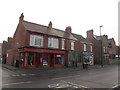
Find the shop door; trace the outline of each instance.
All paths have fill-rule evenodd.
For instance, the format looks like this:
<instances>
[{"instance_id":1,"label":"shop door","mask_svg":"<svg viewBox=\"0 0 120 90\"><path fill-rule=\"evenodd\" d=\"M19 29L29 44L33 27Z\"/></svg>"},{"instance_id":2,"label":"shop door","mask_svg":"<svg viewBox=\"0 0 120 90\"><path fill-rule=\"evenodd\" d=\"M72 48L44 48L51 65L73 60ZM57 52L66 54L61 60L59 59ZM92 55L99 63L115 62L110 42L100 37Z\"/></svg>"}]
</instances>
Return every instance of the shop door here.
<instances>
[{"instance_id":1,"label":"shop door","mask_svg":"<svg viewBox=\"0 0 120 90\"><path fill-rule=\"evenodd\" d=\"M54 64L54 54L50 54L50 66L52 67Z\"/></svg>"},{"instance_id":2,"label":"shop door","mask_svg":"<svg viewBox=\"0 0 120 90\"><path fill-rule=\"evenodd\" d=\"M41 53L37 53L36 56L36 65L38 66L42 65L42 54Z\"/></svg>"}]
</instances>

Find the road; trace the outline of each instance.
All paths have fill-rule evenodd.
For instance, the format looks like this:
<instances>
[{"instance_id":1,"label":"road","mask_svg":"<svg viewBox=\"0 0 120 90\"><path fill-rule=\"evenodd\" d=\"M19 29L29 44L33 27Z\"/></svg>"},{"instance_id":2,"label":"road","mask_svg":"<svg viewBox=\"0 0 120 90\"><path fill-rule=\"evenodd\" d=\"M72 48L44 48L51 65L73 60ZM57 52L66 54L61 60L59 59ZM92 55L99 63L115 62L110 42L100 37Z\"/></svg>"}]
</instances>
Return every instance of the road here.
<instances>
[{"instance_id":1,"label":"road","mask_svg":"<svg viewBox=\"0 0 120 90\"><path fill-rule=\"evenodd\" d=\"M118 65L107 65L102 68L94 68L86 70L80 69L78 67L76 71L76 68L63 70L64 71L60 71L60 69L56 71L53 70L49 71L51 70L42 71L38 69L34 70L35 69L28 70L26 69L22 70L16 69L18 70L11 70L3 67L2 70L2 88L112 88L116 87L118 84Z\"/></svg>"}]
</instances>

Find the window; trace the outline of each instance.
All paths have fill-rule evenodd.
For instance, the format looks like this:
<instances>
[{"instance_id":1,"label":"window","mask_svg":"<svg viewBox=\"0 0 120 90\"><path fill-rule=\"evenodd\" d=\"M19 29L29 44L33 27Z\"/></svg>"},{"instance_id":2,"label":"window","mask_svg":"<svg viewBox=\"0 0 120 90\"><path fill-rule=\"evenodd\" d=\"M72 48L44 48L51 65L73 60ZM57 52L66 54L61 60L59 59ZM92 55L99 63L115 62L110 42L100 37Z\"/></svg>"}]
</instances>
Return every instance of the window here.
<instances>
[{"instance_id":1,"label":"window","mask_svg":"<svg viewBox=\"0 0 120 90\"><path fill-rule=\"evenodd\" d=\"M43 45L43 36L34 35L30 35L30 46L35 46L42 47Z\"/></svg>"},{"instance_id":2,"label":"window","mask_svg":"<svg viewBox=\"0 0 120 90\"><path fill-rule=\"evenodd\" d=\"M106 52L105 47L103 47L104 53Z\"/></svg>"},{"instance_id":3,"label":"window","mask_svg":"<svg viewBox=\"0 0 120 90\"><path fill-rule=\"evenodd\" d=\"M58 48L58 39L54 38L48 38L48 47Z\"/></svg>"},{"instance_id":4,"label":"window","mask_svg":"<svg viewBox=\"0 0 120 90\"><path fill-rule=\"evenodd\" d=\"M34 53L29 53L28 58L28 65L34 65Z\"/></svg>"},{"instance_id":5,"label":"window","mask_svg":"<svg viewBox=\"0 0 120 90\"><path fill-rule=\"evenodd\" d=\"M43 57L43 65L48 65L48 54L44 54Z\"/></svg>"},{"instance_id":6,"label":"window","mask_svg":"<svg viewBox=\"0 0 120 90\"><path fill-rule=\"evenodd\" d=\"M84 51L86 51L86 44L84 44Z\"/></svg>"},{"instance_id":7,"label":"window","mask_svg":"<svg viewBox=\"0 0 120 90\"><path fill-rule=\"evenodd\" d=\"M74 42L75 41L71 40L71 50L74 50Z\"/></svg>"},{"instance_id":8,"label":"window","mask_svg":"<svg viewBox=\"0 0 120 90\"><path fill-rule=\"evenodd\" d=\"M23 64L24 56L24 54L22 53L20 53L20 64Z\"/></svg>"},{"instance_id":9,"label":"window","mask_svg":"<svg viewBox=\"0 0 120 90\"><path fill-rule=\"evenodd\" d=\"M63 55L56 55L55 58L55 64L63 64Z\"/></svg>"},{"instance_id":10,"label":"window","mask_svg":"<svg viewBox=\"0 0 120 90\"><path fill-rule=\"evenodd\" d=\"M25 65L26 67L27 59L27 53L25 53Z\"/></svg>"},{"instance_id":11,"label":"window","mask_svg":"<svg viewBox=\"0 0 120 90\"><path fill-rule=\"evenodd\" d=\"M62 39L62 49L65 49L65 45L64 42L65 44L65 39Z\"/></svg>"},{"instance_id":12,"label":"window","mask_svg":"<svg viewBox=\"0 0 120 90\"><path fill-rule=\"evenodd\" d=\"M92 45L90 45L90 50L92 53Z\"/></svg>"}]
</instances>

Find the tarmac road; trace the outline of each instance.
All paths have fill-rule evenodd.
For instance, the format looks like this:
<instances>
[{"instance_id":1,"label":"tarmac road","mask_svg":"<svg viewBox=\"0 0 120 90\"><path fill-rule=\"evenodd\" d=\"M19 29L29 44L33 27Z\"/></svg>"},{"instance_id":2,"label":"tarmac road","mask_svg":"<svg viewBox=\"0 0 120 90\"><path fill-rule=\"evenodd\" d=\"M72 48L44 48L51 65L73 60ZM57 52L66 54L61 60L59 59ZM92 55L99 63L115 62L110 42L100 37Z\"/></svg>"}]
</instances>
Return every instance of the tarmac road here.
<instances>
[{"instance_id":1,"label":"tarmac road","mask_svg":"<svg viewBox=\"0 0 120 90\"><path fill-rule=\"evenodd\" d=\"M46 69L40 70L40 68L38 69L28 69L16 68L11 66L3 67L2 70L2 88L116 88L119 82L118 79L118 65L105 65L103 68L99 66L90 68L87 70L82 70L84 69L77 67L79 68L62 68L56 69L52 68L50 69Z\"/></svg>"}]
</instances>

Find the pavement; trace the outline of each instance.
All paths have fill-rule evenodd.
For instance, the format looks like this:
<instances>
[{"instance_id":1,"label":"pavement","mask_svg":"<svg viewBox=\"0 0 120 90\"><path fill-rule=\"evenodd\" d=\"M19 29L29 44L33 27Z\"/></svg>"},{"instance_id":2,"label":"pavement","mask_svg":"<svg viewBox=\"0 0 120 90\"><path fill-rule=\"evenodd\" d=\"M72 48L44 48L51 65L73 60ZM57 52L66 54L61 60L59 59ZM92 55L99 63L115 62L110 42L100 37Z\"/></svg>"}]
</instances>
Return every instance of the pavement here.
<instances>
[{"instance_id":1,"label":"pavement","mask_svg":"<svg viewBox=\"0 0 120 90\"><path fill-rule=\"evenodd\" d=\"M102 65L94 65L88 66L88 69L83 69L83 67L82 66L76 67L78 68L74 67L63 67L57 68L53 67L45 68L27 68L17 67L5 64L2 64L2 67L15 72L20 73L24 72L25 73L32 73L32 74L36 73L37 75L43 73L41 74L46 73L55 73L53 74L58 73L71 72L79 71L83 71L83 72L87 70L90 70L103 68L108 66L110 65L106 65L103 67L100 66Z\"/></svg>"}]
</instances>

